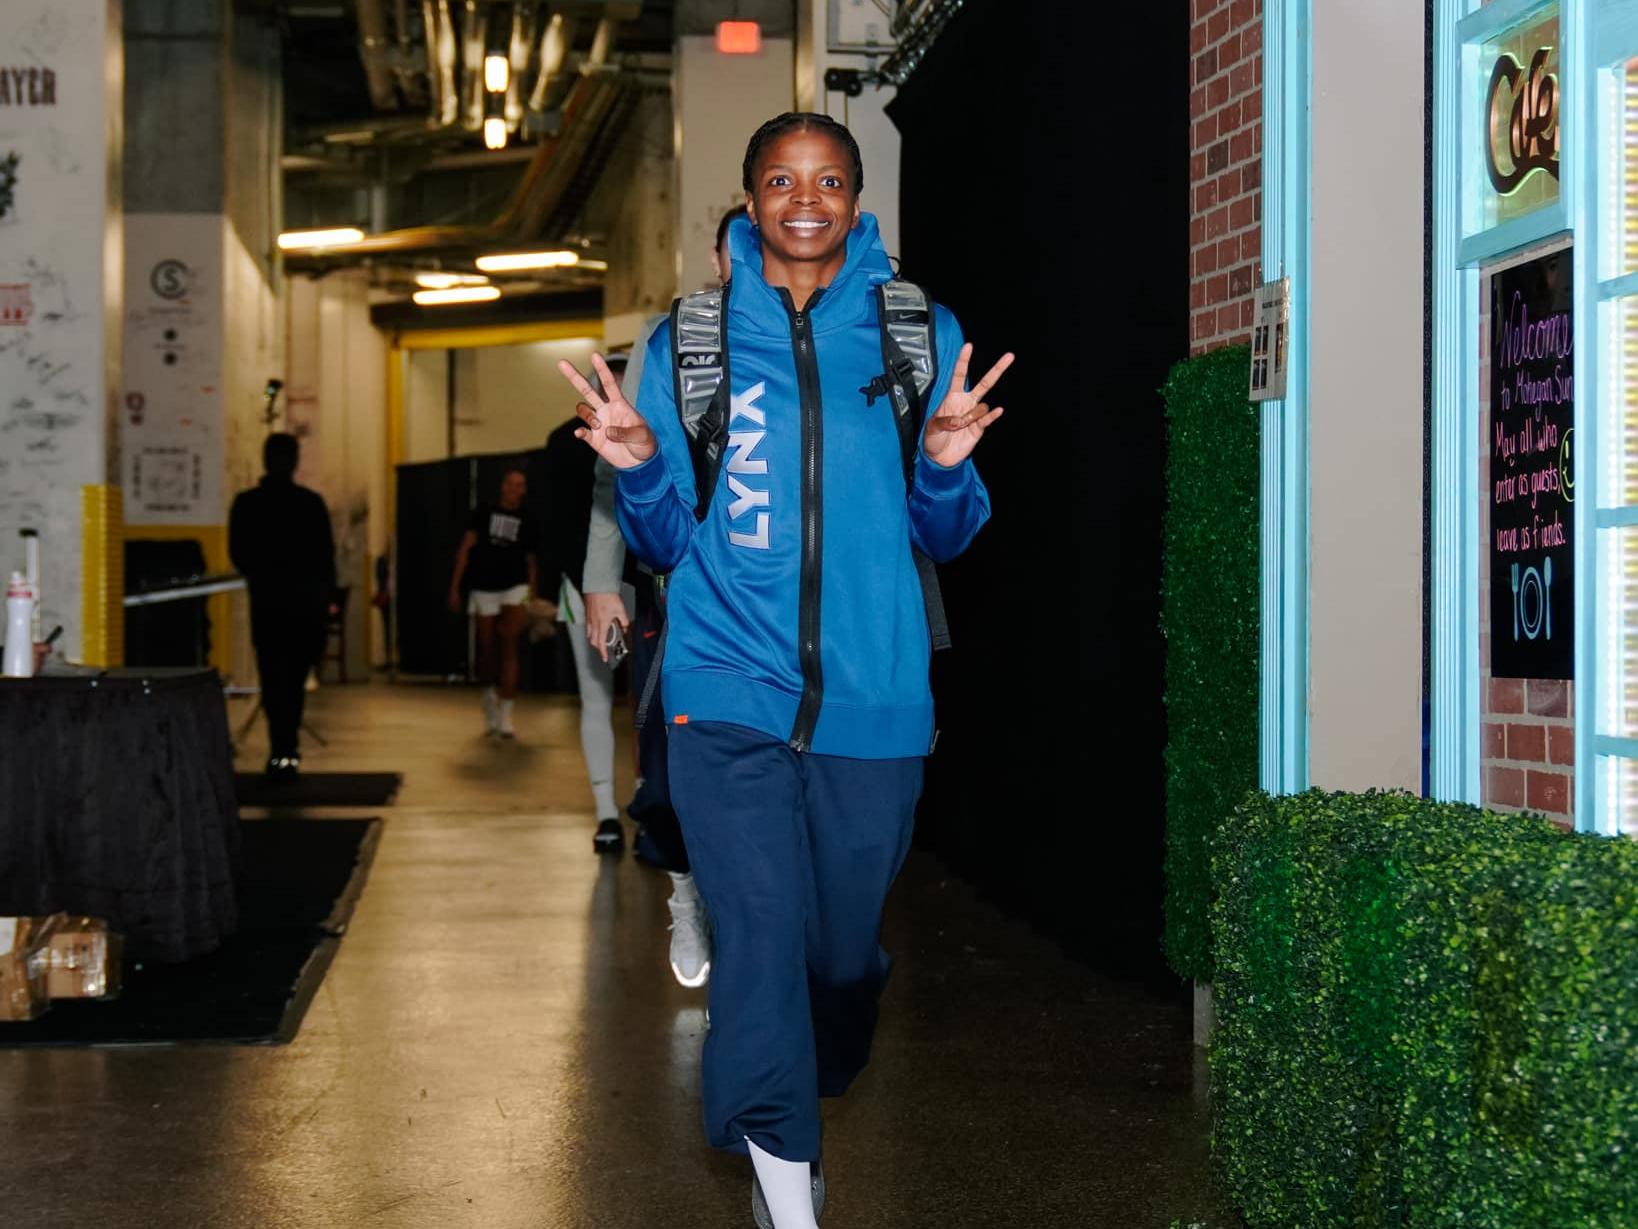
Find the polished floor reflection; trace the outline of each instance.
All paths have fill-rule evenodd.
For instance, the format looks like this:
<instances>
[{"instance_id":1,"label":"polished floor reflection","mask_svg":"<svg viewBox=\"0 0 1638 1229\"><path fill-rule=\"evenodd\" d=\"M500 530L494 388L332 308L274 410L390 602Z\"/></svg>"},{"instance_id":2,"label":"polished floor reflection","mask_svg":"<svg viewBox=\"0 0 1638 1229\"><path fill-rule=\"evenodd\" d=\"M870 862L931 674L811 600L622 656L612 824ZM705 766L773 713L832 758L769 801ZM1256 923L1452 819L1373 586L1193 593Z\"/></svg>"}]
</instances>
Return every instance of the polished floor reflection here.
<instances>
[{"instance_id":1,"label":"polished floor reflection","mask_svg":"<svg viewBox=\"0 0 1638 1229\"><path fill-rule=\"evenodd\" d=\"M309 768L401 771L406 778L350 930L295 1042L287 1047L0 1052L0 1223L48 1229L391 1227L395 1229L742 1229L750 1225L746 1170L702 1145L696 1088L704 995L674 985L665 963L667 879L630 859L597 859L571 702L520 701L518 745L486 744L475 691L379 686L322 689L310 717L332 746L309 753ZM889 907L888 944L899 957L872 1068L851 1096L827 1112L828 1229L1021 1226L1150 1227L1194 1217L1218 1229L1209 1189L1204 1105L1183 1002L1102 980L989 907L925 855L914 854ZM629 753L622 744L620 793L629 794ZM242 765L254 764L261 743L246 745Z\"/></svg>"}]
</instances>

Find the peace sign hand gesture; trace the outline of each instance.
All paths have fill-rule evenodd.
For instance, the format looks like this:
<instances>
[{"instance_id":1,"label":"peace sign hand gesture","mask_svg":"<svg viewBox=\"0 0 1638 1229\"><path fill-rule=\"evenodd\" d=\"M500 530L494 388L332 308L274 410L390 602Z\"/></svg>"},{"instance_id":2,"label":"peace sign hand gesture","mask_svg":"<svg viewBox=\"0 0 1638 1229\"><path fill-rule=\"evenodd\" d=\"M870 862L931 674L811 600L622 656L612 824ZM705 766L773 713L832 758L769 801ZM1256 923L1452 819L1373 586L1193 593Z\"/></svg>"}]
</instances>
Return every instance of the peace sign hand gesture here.
<instances>
[{"instance_id":1,"label":"peace sign hand gesture","mask_svg":"<svg viewBox=\"0 0 1638 1229\"><path fill-rule=\"evenodd\" d=\"M1000 406L992 408L982 400L1014 361L1014 353L1006 353L970 391L966 391L966 378L973 347L969 342L963 346L955 365L948 392L935 414L928 420L923 438L922 447L929 460L945 468L954 467L969 457L985 432L1004 412Z\"/></svg>"},{"instance_id":2,"label":"peace sign hand gesture","mask_svg":"<svg viewBox=\"0 0 1638 1229\"><path fill-rule=\"evenodd\" d=\"M601 355L593 353L592 363L605 393L599 394L573 364L566 360L558 362L558 370L574 387L583 399L576 407L576 413L584 424L575 434L618 470L630 469L645 462L654 456L657 446L652 430L637 410L624 399L616 380Z\"/></svg>"}]
</instances>

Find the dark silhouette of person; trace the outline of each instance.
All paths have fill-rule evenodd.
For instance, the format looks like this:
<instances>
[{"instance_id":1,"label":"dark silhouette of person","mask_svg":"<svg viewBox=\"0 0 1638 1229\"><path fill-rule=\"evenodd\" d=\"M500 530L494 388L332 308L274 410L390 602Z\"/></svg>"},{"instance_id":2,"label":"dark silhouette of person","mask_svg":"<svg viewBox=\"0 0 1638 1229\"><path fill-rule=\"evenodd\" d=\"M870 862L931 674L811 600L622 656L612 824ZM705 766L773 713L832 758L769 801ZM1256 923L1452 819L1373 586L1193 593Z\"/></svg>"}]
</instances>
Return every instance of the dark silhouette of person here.
<instances>
[{"instance_id":1,"label":"dark silhouette of person","mask_svg":"<svg viewBox=\"0 0 1638 1229\"><path fill-rule=\"evenodd\" d=\"M294 482L299 456L299 442L293 434L273 433L266 439L263 453L265 474L259 485L236 496L229 522L229 553L234 566L247 580L251 607L251 627L261 685L261 701L268 724L270 747L269 775L294 775L300 768L299 730L304 706L306 677L322 657L327 634L327 616L335 599L336 577L334 544L329 513L321 495Z\"/></svg>"}]
</instances>

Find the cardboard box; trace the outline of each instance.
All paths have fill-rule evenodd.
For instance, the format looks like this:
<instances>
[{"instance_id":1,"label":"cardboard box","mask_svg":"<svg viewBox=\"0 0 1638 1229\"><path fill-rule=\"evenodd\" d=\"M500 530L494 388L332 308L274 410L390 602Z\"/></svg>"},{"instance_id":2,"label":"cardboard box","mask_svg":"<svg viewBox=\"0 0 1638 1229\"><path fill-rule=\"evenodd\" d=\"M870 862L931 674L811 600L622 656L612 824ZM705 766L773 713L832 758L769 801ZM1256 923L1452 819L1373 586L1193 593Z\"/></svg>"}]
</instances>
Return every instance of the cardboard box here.
<instances>
[{"instance_id":1,"label":"cardboard box","mask_svg":"<svg viewBox=\"0 0 1638 1229\"><path fill-rule=\"evenodd\" d=\"M43 963L36 958L38 922L35 918L22 917L18 918L0 918L0 1021L25 1021L35 1018L50 1005L45 989L45 971Z\"/></svg>"},{"instance_id":2,"label":"cardboard box","mask_svg":"<svg viewBox=\"0 0 1638 1229\"><path fill-rule=\"evenodd\" d=\"M102 999L116 996L120 988L122 960L122 941L120 936L111 932L103 919L57 914L43 920L36 943L44 970L46 996L51 999Z\"/></svg>"}]
</instances>

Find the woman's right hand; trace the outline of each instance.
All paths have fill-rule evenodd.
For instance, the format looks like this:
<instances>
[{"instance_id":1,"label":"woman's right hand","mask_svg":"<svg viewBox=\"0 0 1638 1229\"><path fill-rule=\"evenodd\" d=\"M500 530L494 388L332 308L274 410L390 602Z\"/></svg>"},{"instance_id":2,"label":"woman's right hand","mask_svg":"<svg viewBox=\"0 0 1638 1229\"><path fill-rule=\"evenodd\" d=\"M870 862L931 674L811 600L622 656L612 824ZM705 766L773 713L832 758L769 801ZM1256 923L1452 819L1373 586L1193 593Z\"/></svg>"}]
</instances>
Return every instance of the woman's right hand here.
<instances>
[{"instance_id":1,"label":"woman's right hand","mask_svg":"<svg viewBox=\"0 0 1638 1229\"><path fill-rule=\"evenodd\" d=\"M575 409L584 424L575 434L618 470L633 468L651 459L657 450L657 443L651 429L638 411L625 400L619 389L619 384L600 355L593 353L592 361L603 390L612 390L601 396L571 362L559 361L558 369L584 399Z\"/></svg>"}]
</instances>

